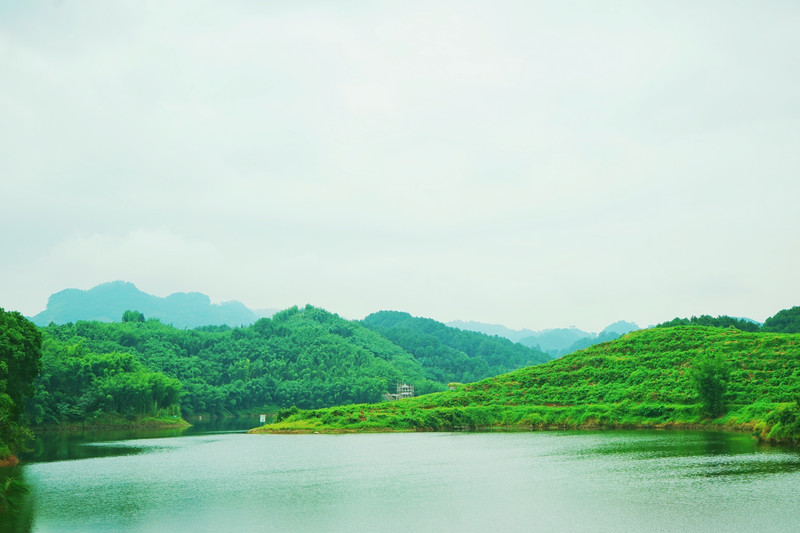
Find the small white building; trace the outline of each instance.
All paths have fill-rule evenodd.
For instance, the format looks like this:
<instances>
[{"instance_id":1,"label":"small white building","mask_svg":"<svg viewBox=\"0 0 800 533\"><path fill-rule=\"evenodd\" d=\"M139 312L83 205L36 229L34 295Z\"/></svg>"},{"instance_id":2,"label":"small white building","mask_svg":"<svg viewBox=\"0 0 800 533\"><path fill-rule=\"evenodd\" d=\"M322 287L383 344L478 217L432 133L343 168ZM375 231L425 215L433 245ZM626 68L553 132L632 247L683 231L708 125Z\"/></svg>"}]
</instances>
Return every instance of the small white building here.
<instances>
[{"instance_id":1,"label":"small white building","mask_svg":"<svg viewBox=\"0 0 800 533\"><path fill-rule=\"evenodd\" d=\"M414 397L414 386L404 383L397 383L396 394L389 393L385 393L383 397L387 401L392 401L407 398Z\"/></svg>"}]
</instances>

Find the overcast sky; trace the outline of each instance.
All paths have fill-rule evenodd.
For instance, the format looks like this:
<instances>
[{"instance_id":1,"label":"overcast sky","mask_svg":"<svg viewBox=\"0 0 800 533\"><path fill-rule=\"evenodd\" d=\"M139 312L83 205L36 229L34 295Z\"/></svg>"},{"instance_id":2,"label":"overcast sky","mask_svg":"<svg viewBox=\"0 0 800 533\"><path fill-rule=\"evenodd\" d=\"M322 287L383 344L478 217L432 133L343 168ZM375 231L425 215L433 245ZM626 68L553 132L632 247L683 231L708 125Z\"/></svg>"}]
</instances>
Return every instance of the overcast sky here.
<instances>
[{"instance_id":1,"label":"overcast sky","mask_svg":"<svg viewBox=\"0 0 800 533\"><path fill-rule=\"evenodd\" d=\"M794 2L318 1L253 2L155 1L0 1L0 307L32 315L44 310L49 295L65 288L87 289L105 281L126 280L155 295L198 290L216 302L238 300L253 308L281 308L309 303L357 320L376 310L393 309L440 320L475 320L534 330L572 325L594 332L621 318L645 326L679 316L728 314L761 320L800 303L800 4Z\"/></svg>"}]
</instances>

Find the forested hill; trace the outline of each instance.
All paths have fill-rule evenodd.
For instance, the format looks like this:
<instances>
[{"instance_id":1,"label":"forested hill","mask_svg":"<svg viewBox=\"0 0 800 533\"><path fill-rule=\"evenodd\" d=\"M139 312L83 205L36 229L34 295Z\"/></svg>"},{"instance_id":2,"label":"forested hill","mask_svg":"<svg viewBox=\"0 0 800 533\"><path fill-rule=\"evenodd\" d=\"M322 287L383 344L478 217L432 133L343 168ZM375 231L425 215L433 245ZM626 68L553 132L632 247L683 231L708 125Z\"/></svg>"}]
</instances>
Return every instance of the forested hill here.
<instances>
[{"instance_id":1,"label":"forested hill","mask_svg":"<svg viewBox=\"0 0 800 533\"><path fill-rule=\"evenodd\" d=\"M213 304L208 296L201 293L175 293L163 298L146 293L140 290L131 283L119 281L102 284L88 290L66 289L50 296L46 309L30 319L37 325L44 326L51 323L62 324L84 320L95 320L105 322L118 321L125 310L136 310L151 318L156 318L166 324L171 324L179 328L191 328L200 326L225 324L231 326L251 325L261 316L269 316L273 312L269 310L257 313L249 309L240 302L235 301Z\"/></svg>"},{"instance_id":2,"label":"forested hill","mask_svg":"<svg viewBox=\"0 0 800 533\"><path fill-rule=\"evenodd\" d=\"M361 322L369 328L381 334L413 355L424 365L427 378L440 382L472 382L525 366L543 363L552 358L539 350L514 343L505 338L457 329L431 319L414 317L407 313L395 311L381 311L368 316Z\"/></svg>"},{"instance_id":3,"label":"forested hill","mask_svg":"<svg viewBox=\"0 0 800 533\"><path fill-rule=\"evenodd\" d=\"M154 389L176 390L175 395L162 399L158 405L171 405L171 400L178 397L182 414L219 413L266 405L291 406L310 408L343 403L376 402L387 391L394 392L397 382L409 382L421 393L445 389L445 384L427 380L423 364L401 348L357 322L345 320L324 310L308 306L304 309L292 308L243 328L216 326L182 330L151 320L110 323L88 321L44 327L43 371L37 382L37 391L29 410L35 423L55 423L67 420L81 420L101 413L140 414L153 405Z\"/></svg>"},{"instance_id":4,"label":"forested hill","mask_svg":"<svg viewBox=\"0 0 800 533\"><path fill-rule=\"evenodd\" d=\"M766 438L799 441L800 434L800 334L749 333L734 329L685 326L636 331L612 342L593 346L541 365L526 368L464 386L460 389L374 406L350 406L300 413L266 429L279 430L287 428L314 430L337 429L446 429L474 427L512 427L517 428L602 426L606 427L679 426L714 422L732 428L749 428Z\"/></svg>"}]
</instances>

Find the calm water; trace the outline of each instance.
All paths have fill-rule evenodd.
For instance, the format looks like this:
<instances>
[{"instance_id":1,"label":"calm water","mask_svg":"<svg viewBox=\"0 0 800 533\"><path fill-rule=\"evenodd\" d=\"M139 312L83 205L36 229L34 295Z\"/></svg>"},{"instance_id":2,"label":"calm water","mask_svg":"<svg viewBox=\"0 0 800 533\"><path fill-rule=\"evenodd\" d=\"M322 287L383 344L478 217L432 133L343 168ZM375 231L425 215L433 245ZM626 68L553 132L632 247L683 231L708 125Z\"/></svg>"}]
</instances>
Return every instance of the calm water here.
<instances>
[{"instance_id":1,"label":"calm water","mask_svg":"<svg viewBox=\"0 0 800 533\"><path fill-rule=\"evenodd\" d=\"M747 531L796 532L800 526L800 454L787 448L760 447L747 435L695 432L642 432L428 433L345 435L249 435L230 431L206 433L196 427L193 434L75 444L78 459L60 460L45 453L47 443L42 444L37 457L23 468L24 479L31 487L29 529L36 532L153 531L427 531L666 532Z\"/></svg>"}]
</instances>

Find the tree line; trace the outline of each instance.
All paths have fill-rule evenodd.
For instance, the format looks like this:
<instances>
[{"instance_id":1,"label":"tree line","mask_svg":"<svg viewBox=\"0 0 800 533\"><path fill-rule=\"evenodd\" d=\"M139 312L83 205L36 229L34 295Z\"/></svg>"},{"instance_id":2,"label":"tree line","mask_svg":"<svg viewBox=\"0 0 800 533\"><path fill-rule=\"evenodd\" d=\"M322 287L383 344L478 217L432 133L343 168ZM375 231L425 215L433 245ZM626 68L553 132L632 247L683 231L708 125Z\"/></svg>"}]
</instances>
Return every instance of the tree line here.
<instances>
[{"instance_id":1,"label":"tree line","mask_svg":"<svg viewBox=\"0 0 800 533\"><path fill-rule=\"evenodd\" d=\"M800 333L800 305L787 309L781 310L762 324L749 320L722 315L715 317L709 315L693 316L689 318L675 318L671 321L660 323L656 327L694 326L705 326L710 327L733 328L748 332L783 333Z\"/></svg>"},{"instance_id":2,"label":"tree line","mask_svg":"<svg viewBox=\"0 0 800 533\"><path fill-rule=\"evenodd\" d=\"M125 311L120 322L81 321L62 325L52 324L41 329L44 339L42 360L43 371L35 383L35 394L28 404L27 414L34 424L53 424L97 418L108 414L131 417L144 414L226 414L263 406L314 408L343 404L376 402L402 382L414 385L417 395L443 390L450 381L472 381L546 360L547 355L503 339L472 332L464 332L427 319L412 319L402 327L378 326L371 321L349 321L322 309L310 306L288 309L246 327L210 326L181 330L146 317L136 310Z\"/></svg>"},{"instance_id":3,"label":"tree line","mask_svg":"<svg viewBox=\"0 0 800 533\"><path fill-rule=\"evenodd\" d=\"M441 323L399 312L378 312L361 321L349 321L320 308L291 308L246 327L210 326L180 330L129 309L117 323L87 321L37 328L18 313L0 312L0 446L22 441L27 435L21 422L23 411L34 425L86 421L111 416L225 414L268 405L309 409L336 405L378 402L383 394L403 382L414 386L418 395L444 390L450 382L472 382L548 360L548 355L498 337L451 328ZM680 319L660 325L705 325L763 331L800 331L800 306L779 312L762 326L730 317Z\"/></svg>"}]
</instances>

